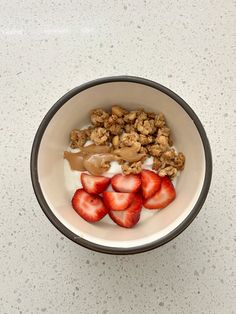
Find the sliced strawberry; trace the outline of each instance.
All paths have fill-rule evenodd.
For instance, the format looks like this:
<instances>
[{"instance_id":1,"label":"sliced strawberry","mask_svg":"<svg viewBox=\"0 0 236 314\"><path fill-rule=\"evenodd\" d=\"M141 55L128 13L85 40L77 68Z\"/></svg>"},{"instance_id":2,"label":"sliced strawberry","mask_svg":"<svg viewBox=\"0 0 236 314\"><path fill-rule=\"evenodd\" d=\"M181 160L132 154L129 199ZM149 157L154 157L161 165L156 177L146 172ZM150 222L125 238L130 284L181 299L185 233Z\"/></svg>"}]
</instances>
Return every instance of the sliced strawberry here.
<instances>
[{"instance_id":1,"label":"sliced strawberry","mask_svg":"<svg viewBox=\"0 0 236 314\"><path fill-rule=\"evenodd\" d=\"M90 194L85 191L82 189L78 189L75 193L72 199L72 205L76 212L84 219L89 222L95 222L100 220L106 215L108 211L103 202L102 198L98 195Z\"/></svg>"},{"instance_id":2,"label":"sliced strawberry","mask_svg":"<svg viewBox=\"0 0 236 314\"><path fill-rule=\"evenodd\" d=\"M145 208L150 209L161 209L167 206L168 205L175 199L176 195L175 189L171 181L168 177L163 177L162 179L160 191L159 189L151 198L144 200L144 202L143 204Z\"/></svg>"},{"instance_id":3,"label":"sliced strawberry","mask_svg":"<svg viewBox=\"0 0 236 314\"><path fill-rule=\"evenodd\" d=\"M91 175L84 173L82 173L81 176L81 182L85 191L89 193L98 194L99 194L106 190L108 186L110 183L110 178L109 178L102 176L97 176Z\"/></svg>"},{"instance_id":4,"label":"sliced strawberry","mask_svg":"<svg viewBox=\"0 0 236 314\"><path fill-rule=\"evenodd\" d=\"M139 175L133 174L124 175L120 174L116 174L111 180L111 183L114 190L118 192L122 192L135 193L137 192L141 185L141 179Z\"/></svg>"},{"instance_id":5,"label":"sliced strawberry","mask_svg":"<svg viewBox=\"0 0 236 314\"><path fill-rule=\"evenodd\" d=\"M110 211L109 214L111 219L117 224L122 227L129 228L130 228L137 224L140 218L140 215L142 207L142 198L140 195L136 194L133 199L132 203L131 204L126 210L120 211Z\"/></svg>"},{"instance_id":6,"label":"sliced strawberry","mask_svg":"<svg viewBox=\"0 0 236 314\"><path fill-rule=\"evenodd\" d=\"M161 184L161 177L158 176L155 172L148 170L143 170L141 173L142 191L144 198L149 198L155 194L160 188Z\"/></svg>"},{"instance_id":7,"label":"sliced strawberry","mask_svg":"<svg viewBox=\"0 0 236 314\"><path fill-rule=\"evenodd\" d=\"M124 210L130 205L134 198L135 194L131 193L124 193L105 191L107 192L103 192L103 197L105 206L109 209L112 210L119 211Z\"/></svg>"}]
</instances>

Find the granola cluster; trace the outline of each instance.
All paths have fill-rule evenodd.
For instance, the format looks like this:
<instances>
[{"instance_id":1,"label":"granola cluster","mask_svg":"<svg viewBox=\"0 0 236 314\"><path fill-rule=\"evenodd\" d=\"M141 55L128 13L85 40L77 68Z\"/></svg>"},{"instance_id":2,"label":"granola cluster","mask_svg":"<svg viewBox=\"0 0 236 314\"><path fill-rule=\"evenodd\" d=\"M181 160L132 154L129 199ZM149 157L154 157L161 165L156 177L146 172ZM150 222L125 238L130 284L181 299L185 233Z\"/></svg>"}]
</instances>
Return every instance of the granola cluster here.
<instances>
[{"instance_id":1,"label":"granola cluster","mask_svg":"<svg viewBox=\"0 0 236 314\"><path fill-rule=\"evenodd\" d=\"M124 174L136 173L140 173L142 169L142 165L148 157L153 157L153 164L152 168L161 176L168 176L172 179L176 176L178 171L183 170L185 161L183 153L177 153L172 146L171 132L167 125L163 113L146 112L143 110L128 111L120 106L116 105L112 107L111 113L105 111L99 108L92 111L90 117L92 126L87 129L81 130L72 130L70 135L71 145L72 148L78 148L84 146L87 140L93 141L95 145L107 145L112 147L112 152L118 156Z\"/></svg>"}]
</instances>

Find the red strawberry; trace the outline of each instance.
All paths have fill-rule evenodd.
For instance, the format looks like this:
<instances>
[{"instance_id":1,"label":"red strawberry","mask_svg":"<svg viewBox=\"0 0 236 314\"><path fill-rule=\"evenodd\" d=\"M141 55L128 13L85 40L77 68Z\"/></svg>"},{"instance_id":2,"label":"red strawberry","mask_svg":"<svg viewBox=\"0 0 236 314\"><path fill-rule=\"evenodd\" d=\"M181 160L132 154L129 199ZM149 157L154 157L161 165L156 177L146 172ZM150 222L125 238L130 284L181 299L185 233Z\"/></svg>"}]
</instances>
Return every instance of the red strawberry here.
<instances>
[{"instance_id":1,"label":"red strawberry","mask_svg":"<svg viewBox=\"0 0 236 314\"><path fill-rule=\"evenodd\" d=\"M176 195L175 189L171 181L168 177L163 177L162 179L160 191L159 189L151 198L144 200L144 207L148 209L161 209L167 206L168 205L175 199Z\"/></svg>"},{"instance_id":2,"label":"red strawberry","mask_svg":"<svg viewBox=\"0 0 236 314\"><path fill-rule=\"evenodd\" d=\"M111 179L111 183L114 190L118 192L127 192L132 193L130 192L136 193L140 187L141 183L141 180L139 175L131 174L126 175L118 174Z\"/></svg>"},{"instance_id":3,"label":"red strawberry","mask_svg":"<svg viewBox=\"0 0 236 314\"><path fill-rule=\"evenodd\" d=\"M142 198L140 195L136 194L131 204L126 210L120 211L110 211L109 214L112 220L121 227L130 228L137 224L140 218L140 215L142 207Z\"/></svg>"},{"instance_id":4,"label":"red strawberry","mask_svg":"<svg viewBox=\"0 0 236 314\"><path fill-rule=\"evenodd\" d=\"M85 191L82 189L78 189L75 193L72 199L72 205L76 212L84 219L89 222L95 222L100 220L106 215L108 211L105 206L102 199L99 195L90 194Z\"/></svg>"},{"instance_id":5,"label":"red strawberry","mask_svg":"<svg viewBox=\"0 0 236 314\"><path fill-rule=\"evenodd\" d=\"M130 205L134 198L135 194L131 193L124 193L105 191L107 192L103 192L103 197L105 206L109 209L112 210L119 211L124 210Z\"/></svg>"},{"instance_id":6,"label":"red strawberry","mask_svg":"<svg viewBox=\"0 0 236 314\"><path fill-rule=\"evenodd\" d=\"M144 170L141 172L142 190L142 191L144 198L149 198L155 194L160 188L161 184L161 177L158 176L155 172L148 170Z\"/></svg>"},{"instance_id":7,"label":"red strawberry","mask_svg":"<svg viewBox=\"0 0 236 314\"><path fill-rule=\"evenodd\" d=\"M81 182L85 191L89 193L98 194L99 194L106 190L110 182L110 178L109 178L102 176L97 176L91 175L84 173L82 173L81 176Z\"/></svg>"}]
</instances>

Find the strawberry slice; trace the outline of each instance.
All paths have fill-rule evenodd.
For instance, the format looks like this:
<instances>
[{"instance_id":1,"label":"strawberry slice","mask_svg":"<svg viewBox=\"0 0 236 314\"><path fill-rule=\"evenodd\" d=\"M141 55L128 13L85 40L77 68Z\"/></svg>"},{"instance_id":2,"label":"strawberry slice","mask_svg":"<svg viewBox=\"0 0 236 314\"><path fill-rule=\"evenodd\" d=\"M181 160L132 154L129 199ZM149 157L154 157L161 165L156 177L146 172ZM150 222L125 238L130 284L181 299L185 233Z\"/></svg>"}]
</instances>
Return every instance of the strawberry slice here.
<instances>
[{"instance_id":1,"label":"strawberry slice","mask_svg":"<svg viewBox=\"0 0 236 314\"><path fill-rule=\"evenodd\" d=\"M162 178L161 187L151 198L144 200L144 202L143 204L145 208L150 209L161 209L167 206L168 205L175 199L176 195L175 189L170 179L167 176Z\"/></svg>"},{"instance_id":2,"label":"strawberry slice","mask_svg":"<svg viewBox=\"0 0 236 314\"><path fill-rule=\"evenodd\" d=\"M100 220L106 215L108 211L104 204L102 199L99 195L91 194L88 193L82 189L78 189L75 193L72 199L72 205L75 211L84 219L89 222L95 222Z\"/></svg>"},{"instance_id":3,"label":"strawberry slice","mask_svg":"<svg viewBox=\"0 0 236 314\"><path fill-rule=\"evenodd\" d=\"M155 194L160 188L161 184L161 177L158 176L155 172L148 170L143 170L141 173L142 191L144 198L149 198Z\"/></svg>"},{"instance_id":4,"label":"strawberry slice","mask_svg":"<svg viewBox=\"0 0 236 314\"><path fill-rule=\"evenodd\" d=\"M137 224L140 218L140 215L142 207L142 198L140 195L136 194L133 199L133 200L131 204L126 210L120 211L110 211L109 214L110 218L118 225L122 227L129 228L130 228Z\"/></svg>"},{"instance_id":5,"label":"strawberry slice","mask_svg":"<svg viewBox=\"0 0 236 314\"><path fill-rule=\"evenodd\" d=\"M99 194L106 190L108 186L110 183L110 178L109 178L102 176L97 176L91 175L84 173L82 173L81 176L81 182L83 187L86 192L95 194Z\"/></svg>"},{"instance_id":6,"label":"strawberry slice","mask_svg":"<svg viewBox=\"0 0 236 314\"><path fill-rule=\"evenodd\" d=\"M135 194L131 193L124 193L105 191L107 192L103 192L103 197L104 203L107 208L111 210L120 211L124 210L130 205L134 198Z\"/></svg>"},{"instance_id":7,"label":"strawberry slice","mask_svg":"<svg viewBox=\"0 0 236 314\"><path fill-rule=\"evenodd\" d=\"M141 179L139 175L133 174L124 175L120 174L116 174L111 180L111 183L114 190L118 192L122 192L135 193L137 192L141 185Z\"/></svg>"}]
</instances>

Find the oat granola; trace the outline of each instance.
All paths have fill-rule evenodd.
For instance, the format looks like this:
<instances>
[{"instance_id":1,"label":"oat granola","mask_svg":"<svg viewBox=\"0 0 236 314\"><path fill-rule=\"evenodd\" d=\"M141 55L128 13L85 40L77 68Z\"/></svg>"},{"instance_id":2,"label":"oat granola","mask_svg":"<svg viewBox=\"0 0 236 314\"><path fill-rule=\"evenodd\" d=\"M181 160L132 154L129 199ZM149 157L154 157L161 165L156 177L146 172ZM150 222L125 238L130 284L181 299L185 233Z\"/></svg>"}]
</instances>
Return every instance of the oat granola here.
<instances>
[{"instance_id":1,"label":"oat granola","mask_svg":"<svg viewBox=\"0 0 236 314\"><path fill-rule=\"evenodd\" d=\"M86 142L88 137L86 132L83 130L81 130L75 129L71 131L70 136L71 143L70 144L71 148L78 148L85 145Z\"/></svg>"},{"instance_id":2,"label":"oat granola","mask_svg":"<svg viewBox=\"0 0 236 314\"><path fill-rule=\"evenodd\" d=\"M105 119L107 119L109 116L109 114L103 110L101 109L94 109L91 113L90 120L91 118L91 123L95 126L103 126Z\"/></svg>"},{"instance_id":3,"label":"oat granola","mask_svg":"<svg viewBox=\"0 0 236 314\"><path fill-rule=\"evenodd\" d=\"M167 124L163 113L146 112L142 109L138 110L129 111L118 105L113 105L110 112L106 111L101 108L94 109L91 113L90 118L92 126L90 126L86 129L82 130L75 129L70 132L70 146L73 148L79 148L84 146L88 140L92 141L95 145L108 145L111 149L111 153L116 156L124 174L141 173L144 161L149 157L153 157L152 169L156 171L160 176L168 176L172 179L177 175L178 171L183 170L185 162L185 157L183 153L179 152L178 154L172 146L173 142L171 135L171 131ZM105 168L109 167L108 162Z\"/></svg>"},{"instance_id":4,"label":"oat granola","mask_svg":"<svg viewBox=\"0 0 236 314\"><path fill-rule=\"evenodd\" d=\"M102 145L106 144L109 137L109 133L105 128L99 127L94 129L93 129L90 136L90 140L91 140L97 145Z\"/></svg>"},{"instance_id":5,"label":"oat granola","mask_svg":"<svg viewBox=\"0 0 236 314\"><path fill-rule=\"evenodd\" d=\"M130 163L123 163L121 167L124 174L136 174L141 172L142 170L142 162L140 161L136 162Z\"/></svg>"}]
</instances>

